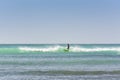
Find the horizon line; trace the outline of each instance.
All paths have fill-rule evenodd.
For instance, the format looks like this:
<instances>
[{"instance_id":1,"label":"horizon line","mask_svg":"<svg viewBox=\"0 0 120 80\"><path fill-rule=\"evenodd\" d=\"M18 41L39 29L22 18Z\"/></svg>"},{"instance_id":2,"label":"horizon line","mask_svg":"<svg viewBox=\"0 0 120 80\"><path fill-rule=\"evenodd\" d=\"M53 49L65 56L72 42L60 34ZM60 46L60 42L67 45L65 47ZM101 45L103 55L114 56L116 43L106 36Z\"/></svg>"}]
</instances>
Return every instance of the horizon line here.
<instances>
[{"instance_id":1,"label":"horizon line","mask_svg":"<svg viewBox=\"0 0 120 80\"><path fill-rule=\"evenodd\" d=\"M9 44L120 44L120 43L0 43L0 45L3 45L6 44L4 45Z\"/></svg>"}]
</instances>

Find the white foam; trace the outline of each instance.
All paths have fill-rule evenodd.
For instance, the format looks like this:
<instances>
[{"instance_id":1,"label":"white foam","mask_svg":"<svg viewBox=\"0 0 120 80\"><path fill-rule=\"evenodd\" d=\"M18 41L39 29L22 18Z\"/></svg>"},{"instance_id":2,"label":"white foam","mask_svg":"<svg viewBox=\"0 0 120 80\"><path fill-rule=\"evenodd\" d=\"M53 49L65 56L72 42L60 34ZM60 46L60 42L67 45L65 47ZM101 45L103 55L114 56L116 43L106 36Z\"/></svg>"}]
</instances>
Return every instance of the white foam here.
<instances>
[{"instance_id":1,"label":"white foam","mask_svg":"<svg viewBox=\"0 0 120 80\"><path fill-rule=\"evenodd\" d=\"M36 51L43 52L53 52L57 51L62 47L58 46L56 46L54 47L41 48L37 48L25 47L20 47L19 49L23 51L34 51L38 52Z\"/></svg>"},{"instance_id":2,"label":"white foam","mask_svg":"<svg viewBox=\"0 0 120 80\"><path fill-rule=\"evenodd\" d=\"M74 47L70 47L70 50L68 51L73 52L94 52L107 51L113 51L120 52L120 47L116 47L115 49L115 47L111 48L107 47L103 48L99 47L93 48L87 48L81 47L77 46L79 47L75 46ZM49 46L51 47L43 48L38 48L34 47L36 48L30 47L19 47L19 50L23 51L27 51L40 52L55 52L64 51L66 47L60 46Z\"/></svg>"},{"instance_id":3,"label":"white foam","mask_svg":"<svg viewBox=\"0 0 120 80\"><path fill-rule=\"evenodd\" d=\"M120 47L116 48L88 48L76 47L71 47L71 51L74 52L93 52L106 51L120 51Z\"/></svg>"}]
</instances>

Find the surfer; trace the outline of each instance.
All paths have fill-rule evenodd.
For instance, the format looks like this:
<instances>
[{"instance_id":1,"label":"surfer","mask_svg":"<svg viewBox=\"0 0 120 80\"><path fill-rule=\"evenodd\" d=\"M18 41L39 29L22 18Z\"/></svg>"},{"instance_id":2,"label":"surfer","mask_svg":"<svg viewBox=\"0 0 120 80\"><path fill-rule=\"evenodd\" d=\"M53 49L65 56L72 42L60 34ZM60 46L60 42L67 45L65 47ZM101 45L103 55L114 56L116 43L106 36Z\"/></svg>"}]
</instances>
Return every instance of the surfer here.
<instances>
[{"instance_id":1,"label":"surfer","mask_svg":"<svg viewBox=\"0 0 120 80\"><path fill-rule=\"evenodd\" d=\"M64 49L65 52L68 52L70 48L70 46L71 45L67 44L67 48Z\"/></svg>"},{"instance_id":2,"label":"surfer","mask_svg":"<svg viewBox=\"0 0 120 80\"><path fill-rule=\"evenodd\" d=\"M67 50L69 51L70 46L71 45L67 44Z\"/></svg>"}]
</instances>

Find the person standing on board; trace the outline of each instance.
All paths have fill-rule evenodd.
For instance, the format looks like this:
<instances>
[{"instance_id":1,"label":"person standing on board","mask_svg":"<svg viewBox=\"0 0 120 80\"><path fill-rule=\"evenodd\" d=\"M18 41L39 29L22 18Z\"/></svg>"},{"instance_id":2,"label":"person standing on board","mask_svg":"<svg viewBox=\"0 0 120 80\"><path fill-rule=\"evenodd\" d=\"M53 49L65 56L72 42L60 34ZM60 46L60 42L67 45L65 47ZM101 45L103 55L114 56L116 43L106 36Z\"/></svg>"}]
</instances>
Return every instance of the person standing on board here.
<instances>
[{"instance_id":1,"label":"person standing on board","mask_svg":"<svg viewBox=\"0 0 120 80\"><path fill-rule=\"evenodd\" d=\"M67 43L67 49L69 52L70 47L69 43L68 45Z\"/></svg>"}]
</instances>

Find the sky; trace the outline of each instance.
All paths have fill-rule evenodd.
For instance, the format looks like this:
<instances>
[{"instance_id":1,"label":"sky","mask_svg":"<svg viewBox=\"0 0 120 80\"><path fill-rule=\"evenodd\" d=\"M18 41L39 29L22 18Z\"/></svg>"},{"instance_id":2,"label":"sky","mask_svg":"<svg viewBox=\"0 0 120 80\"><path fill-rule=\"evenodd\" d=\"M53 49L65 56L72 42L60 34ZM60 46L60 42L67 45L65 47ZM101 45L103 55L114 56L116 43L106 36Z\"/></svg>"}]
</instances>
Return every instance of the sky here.
<instances>
[{"instance_id":1,"label":"sky","mask_svg":"<svg viewBox=\"0 0 120 80\"><path fill-rule=\"evenodd\" d=\"M0 0L0 44L34 44L55 43L78 43L82 44L105 43L120 43L120 0Z\"/></svg>"}]
</instances>

